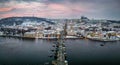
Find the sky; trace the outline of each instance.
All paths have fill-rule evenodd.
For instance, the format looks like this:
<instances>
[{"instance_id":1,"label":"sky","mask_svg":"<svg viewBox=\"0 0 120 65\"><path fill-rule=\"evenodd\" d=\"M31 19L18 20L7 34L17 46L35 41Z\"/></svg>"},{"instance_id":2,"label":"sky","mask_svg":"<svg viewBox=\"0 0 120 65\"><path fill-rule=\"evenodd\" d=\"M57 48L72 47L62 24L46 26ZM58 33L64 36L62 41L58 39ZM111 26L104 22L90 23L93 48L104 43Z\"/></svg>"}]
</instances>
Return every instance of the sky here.
<instances>
[{"instance_id":1,"label":"sky","mask_svg":"<svg viewBox=\"0 0 120 65\"><path fill-rule=\"evenodd\" d=\"M92 19L109 19L120 20L120 0L0 0L0 18L12 17L12 16L16 17L14 16L33 16L37 17L54 18L80 18L81 16L85 16Z\"/></svg>"}]
</instances>

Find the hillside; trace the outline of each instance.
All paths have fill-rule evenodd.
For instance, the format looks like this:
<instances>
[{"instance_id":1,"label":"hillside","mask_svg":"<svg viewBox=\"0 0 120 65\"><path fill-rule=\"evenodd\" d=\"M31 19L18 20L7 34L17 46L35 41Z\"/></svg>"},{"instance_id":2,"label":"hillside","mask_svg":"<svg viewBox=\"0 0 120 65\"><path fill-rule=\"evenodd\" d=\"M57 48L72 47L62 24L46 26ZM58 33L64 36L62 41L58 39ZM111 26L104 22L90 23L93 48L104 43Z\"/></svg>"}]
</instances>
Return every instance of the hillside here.
<instances>
[{"instance_id":1,"label":"hillside","mask_svg":"<svg viewBox=\"0 0 120 65\"><path fill-rule=\"evenodd\" d=\"M55 24L53 22L45 18L32 17L11 17L7 18L4 18L0 20L0 26L3 25L13 25L15 23L18 25L26 21L31 21L36 22L34 21L38 22L42 22L43 21L51 24Z\"/></svg>"}]
</instances>

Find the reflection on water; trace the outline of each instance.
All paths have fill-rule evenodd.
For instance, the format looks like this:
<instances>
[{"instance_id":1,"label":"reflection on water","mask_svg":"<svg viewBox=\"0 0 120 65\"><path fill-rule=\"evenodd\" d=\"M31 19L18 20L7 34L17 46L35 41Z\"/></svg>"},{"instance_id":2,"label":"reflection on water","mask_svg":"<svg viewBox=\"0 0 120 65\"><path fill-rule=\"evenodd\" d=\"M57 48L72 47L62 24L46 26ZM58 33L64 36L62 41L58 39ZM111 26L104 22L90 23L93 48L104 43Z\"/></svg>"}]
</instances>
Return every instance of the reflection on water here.
<instances>
[{"instance_id":1,"label":"reflection on water","mask_svg":"<svg viewBox=\"0 0 120 65\"><path fill-rule=\"evenodd\" d=\"M50 50L54 49L54 47L52 46L55 41L56 40L50 40L34 39L28 39L16 38L0 37L0 64L8 64L6 65L12 64L10 65L19 64L35 64L44 65L47 61L47 63L52 61L54 59L49 57L49 56L53 54ZM67 40L65 41L66 45L67 58L69 65L96 65L100 64L103 65L107 64L111 64L116 65L114 64L119 63L120 59L120 54L119 49L120 51L120 45L119 41L117 42L102 42L87 40L80 39L74 40L70 39L72 40Z\"/></svg>"},{"instance_id":2,"label":"reflection on water","mask_svg":"<svg viewBox=\"0 0 120 65\"><path fill-rule=\"evenodd\" d=\"M6 63L4 64L8 63L6 64L18 64L16 63L21 64L43 64L47 62L51 62L52 59L48 57L49 55L50 54L51 54L50 50L52 47L52 45L50 44L51 43L44 40L27 39L7 38L2 38L0 39L5 41L3 42L1 42L0 47L0 63L2 64Z\"/></svg>"},{"instance_id":3,"label":"reflection on water","mask_svg":"<svg viewBox=\"0 0 120 65\"><path fill-rule=\"evenodd\" d=\"M88 41L82 40L74 40L74 42L73 44L73 40L67 40L66 43L67 47L67 51L68 59L70 65L81 65L79 64L84 65L103 65L108 64L106 65L110 64L109 65L113 64L114 65L118 63L120 64L119 62L120 60L120 54L119 49L120 51L120 45L119 41L117 42L105 42L107 43L103 42L101 42L86 40ZM101 46L101 44L104 44L104 46Z\"/></svg>"}]
</instances>

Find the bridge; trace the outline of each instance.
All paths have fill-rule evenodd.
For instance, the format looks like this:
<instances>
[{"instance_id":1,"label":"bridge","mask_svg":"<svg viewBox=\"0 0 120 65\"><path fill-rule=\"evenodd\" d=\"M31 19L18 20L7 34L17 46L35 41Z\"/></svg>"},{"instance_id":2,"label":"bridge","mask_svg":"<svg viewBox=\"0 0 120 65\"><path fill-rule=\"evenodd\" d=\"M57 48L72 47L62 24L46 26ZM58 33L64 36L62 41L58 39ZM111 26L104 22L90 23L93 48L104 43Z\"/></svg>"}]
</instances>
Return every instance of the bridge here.
<instances>
[{"instance_id":1,"label":"bridge","mask_svg":"<svg viewBox=\"0 0 120 65\"><path fill-rule=\"evenodd\" d=\"M68 61L66 59L66 49L64 40L66 39L64 39L66 35L65 28L66 30L66 26L65 24L64 31L61 31L60 34L59 38L57 39L56 48L55 56L55 60L52 61L52 64L55 65L68 65Z\"/></svg>"}]
</instances>

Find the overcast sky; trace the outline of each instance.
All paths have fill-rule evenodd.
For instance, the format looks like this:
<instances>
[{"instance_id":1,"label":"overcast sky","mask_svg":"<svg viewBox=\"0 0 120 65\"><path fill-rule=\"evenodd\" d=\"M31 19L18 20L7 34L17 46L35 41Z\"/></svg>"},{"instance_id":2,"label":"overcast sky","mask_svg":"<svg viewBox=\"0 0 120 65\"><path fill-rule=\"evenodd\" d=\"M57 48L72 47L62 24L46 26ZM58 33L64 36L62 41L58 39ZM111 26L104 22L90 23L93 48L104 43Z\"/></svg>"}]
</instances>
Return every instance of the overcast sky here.
<instances>
[{"instance_id":1,"label":"overcast sky","mask_svg":"<svg viewBox=\"0 0 120 65\"><path fill-rule=\"evenodd\" d=\"M43 17L60 18L79 18L81 16L87 16L88 18L101 19L115 19L120 20L120 0L0 0L0 16L1 18L15 16L32 16Z\"/></svg>"}]
</instances>

